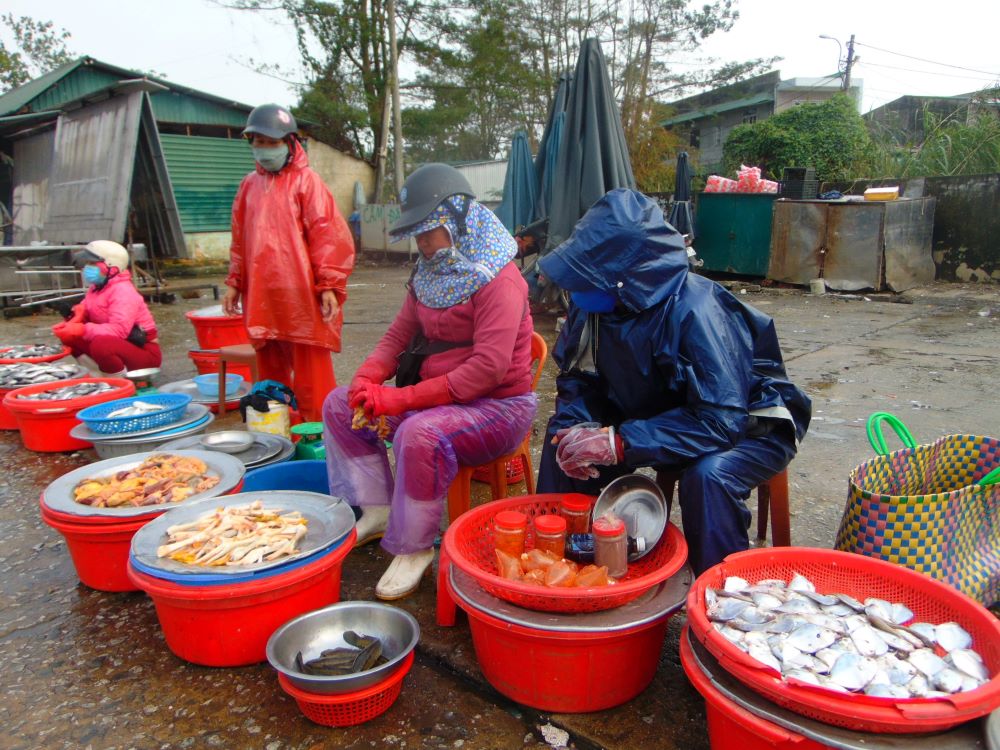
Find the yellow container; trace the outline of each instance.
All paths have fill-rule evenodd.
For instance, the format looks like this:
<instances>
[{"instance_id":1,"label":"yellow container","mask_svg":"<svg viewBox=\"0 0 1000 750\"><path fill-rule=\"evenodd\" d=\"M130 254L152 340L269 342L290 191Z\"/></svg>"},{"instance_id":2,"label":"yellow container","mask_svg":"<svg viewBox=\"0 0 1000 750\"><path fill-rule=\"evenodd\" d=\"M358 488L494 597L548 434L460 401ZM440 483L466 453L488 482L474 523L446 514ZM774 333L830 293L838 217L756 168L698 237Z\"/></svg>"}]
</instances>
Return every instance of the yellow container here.
<instances>
[{"instance_id":1,"label":"yellow container","mask_svg":"<svg viewBox=\"0 0 1000 750\"><path fill-rule=\"evenodd\" d=\"M899 197L899 186L893 187L870 188L865 191L864 198L867 201L885 201L894 200Z\"/></svg>"},{"instance_id":2,"label":"yellow container","mask_svg":"<svg viewBox=\"0 0 1000 750\"><path fill-rule=\"evenodd\" d=\"M279 435L290 438L290 415L288 405L272 400L268 401L269 412L260 412L249 406L246 410L246 421L248 431L252 432L265 433Z\"/></svg>"}]
</instances>

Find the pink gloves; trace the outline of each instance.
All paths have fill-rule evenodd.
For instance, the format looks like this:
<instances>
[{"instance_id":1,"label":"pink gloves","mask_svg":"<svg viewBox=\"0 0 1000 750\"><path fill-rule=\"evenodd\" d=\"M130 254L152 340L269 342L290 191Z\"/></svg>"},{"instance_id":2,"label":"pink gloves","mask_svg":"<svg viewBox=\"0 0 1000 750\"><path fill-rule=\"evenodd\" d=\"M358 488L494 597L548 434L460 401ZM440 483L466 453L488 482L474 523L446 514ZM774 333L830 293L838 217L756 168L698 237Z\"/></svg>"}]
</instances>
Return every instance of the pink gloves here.
<instances>
[{"instance_id":1,"label":"pink gloves","mask_svg":"<svg viewBox=\"0 0 1000 750\"><path fill-rule=\"evenodd\" d=\"M558 442L556 457L559 466L567 476L580 480L596 478L600 475L596 465L615 465L624 459L624 445L620 436L615 432L614 427L602 427L595 423L583 423L557 431L555 438Z\"/></svg>"},{"instance_id":2,"label":"pink gloves","mask_svg":"<svg viewBox=\"0 0 1000 750\"><path fill-rule=\"evenodd\" d=\"M420 382L415 385L401 388L385 386L369 382L360 386L349 398L348 404L352 408L363 407L367 417L371 419L381 416L395 416L411 410L427 408L453 403L447 383L447 376L443 375Z\"/></svg>"}]
</instances>

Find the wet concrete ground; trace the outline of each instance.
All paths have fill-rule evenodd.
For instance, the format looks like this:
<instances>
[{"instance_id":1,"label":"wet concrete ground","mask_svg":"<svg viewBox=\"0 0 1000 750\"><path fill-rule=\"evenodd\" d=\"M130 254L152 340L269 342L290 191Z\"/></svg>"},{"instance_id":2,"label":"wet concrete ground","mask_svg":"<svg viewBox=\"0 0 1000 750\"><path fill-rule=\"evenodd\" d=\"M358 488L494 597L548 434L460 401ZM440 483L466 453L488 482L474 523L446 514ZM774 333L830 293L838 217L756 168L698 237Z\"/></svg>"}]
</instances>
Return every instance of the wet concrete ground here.
<instances>
[{"instance_id":1,"label":"wet concrete ground","mask_svg":"<svg viewBox=\"0 0 1000 750\"><path fill-rule=\"evenodd\" d=\"M634 700L610 710L586 714L550 714L515 705L496 692L481 676L465 616L452 628L437 627L434 614L435 584L428 574L417 594L397 603L415 615L423 628L415 665L397 702L382 716L360 727L333 730L310 723L281 689L267 663L235 669L204 668L183 662L167 650L151 600L141 593L112 594L93 591L78 583L62 537L40 521L36 499L46 484L67 471L97 459L90 450L66 455L30 453L22 448L16 432L0 433L0 527L3 531L0 561L0 748L362 748L525 748L554 746L552 728L565 730L572 748L709 748L702 699L687 683L677 655L682 614L672 618L656 671L652 684ZM872 455L863 426L872 411L889 411L903 419L920 443L954 432L996 435L1000 406L995 396L1000 350L1000 286L934 285L900 295L808 296L801 291L743 287L741 297L775 318L790 375L815 399L813 425L790 469L793 543L829 549L842 513L850 469ZM352 278L342 352L334 357L338 379L346 382L385 328L402 299L409 268L362 262ZM160 379L161 384L196 374L186 352L197 344L184 312L215 304L210 296L153 307L166 357ZM372 599L374 585L390 559L376 545L351 552L344 565L341 600ZM44 314L0 322L0 342L21 343L44 340L56 316ZM534 450L553 402L555 368L549 363L539 389L541 407L535 427ZM555 315L539 314L535 326L552 345L555 339ZM231 413L211 429L238 425L239 416Z\"/></svg>"}]
</instances>

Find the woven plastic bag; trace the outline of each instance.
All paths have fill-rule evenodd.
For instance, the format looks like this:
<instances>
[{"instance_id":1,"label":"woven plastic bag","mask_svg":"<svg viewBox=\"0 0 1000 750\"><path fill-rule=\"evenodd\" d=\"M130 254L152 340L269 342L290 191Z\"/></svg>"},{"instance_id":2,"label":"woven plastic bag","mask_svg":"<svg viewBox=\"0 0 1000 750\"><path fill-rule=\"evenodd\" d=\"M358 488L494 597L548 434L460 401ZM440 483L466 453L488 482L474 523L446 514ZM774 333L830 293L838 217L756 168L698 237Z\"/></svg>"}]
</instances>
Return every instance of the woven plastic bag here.
<instances>
[{"instance_id":1,"label":"woven plastic bag","mask_svg":"<svg viewBox=\"0 0 1000 750\"><path fill-rule=\"evenodd\" d=\"M988 607L1000 601L1000 484L978 485L979 481L1000 465L1000 439L971 435L948 435L930 444L912 446L868 460L851 471L847 502L837 537L835 548L891 561L948 583Z\"/></svg>"}]
</instances>

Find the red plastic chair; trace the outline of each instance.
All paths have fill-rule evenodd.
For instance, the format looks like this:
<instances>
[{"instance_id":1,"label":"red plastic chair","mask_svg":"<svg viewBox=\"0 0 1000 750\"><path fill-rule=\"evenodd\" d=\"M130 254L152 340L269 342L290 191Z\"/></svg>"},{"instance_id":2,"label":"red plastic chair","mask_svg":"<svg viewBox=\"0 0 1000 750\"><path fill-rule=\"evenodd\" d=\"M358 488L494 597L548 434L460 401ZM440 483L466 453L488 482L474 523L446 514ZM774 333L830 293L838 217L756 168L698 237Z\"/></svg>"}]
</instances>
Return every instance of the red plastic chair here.
<instances>
[{"instance_id":1,"label":"red plastic chair","mask_svg":"<svg viewBox=\"0 0 1000 750\"><path fill-rule=\"evenodd\" d=\"M762 545L766 542L768 521L770 515L772 547L791 546L790 533L790 518L787 469L776 474L757 487L758 510L757 515L757 544ZM680 475L674 472L657 471L656 481L663 491L668 503L668 509L672 503L675 485Z\"/></svg>"},{"instance_id":2,"label":"red plastic chair","mask_svg":"<svg viewBox=\"0 0 1000 750\"><path fill-rule=\"evenodd\" d=\"M508 485L507 468L510 461L521 460L527 494L532 496L535 492L534 473L532 464L530 444L531 430L529 430L521 444L515 451L478 467L459 465L458 472L448 491L448 507L449 521L452 521L471 507L471 482L474 472L478 469L484 470L488 473L492 499L501 499L508 496ZM544 339L537 332L533 332L531 342L531 355L535 368L531 385L532 392L537 388L548 352L548 348Z\"/></svg>"}]
</instances>

